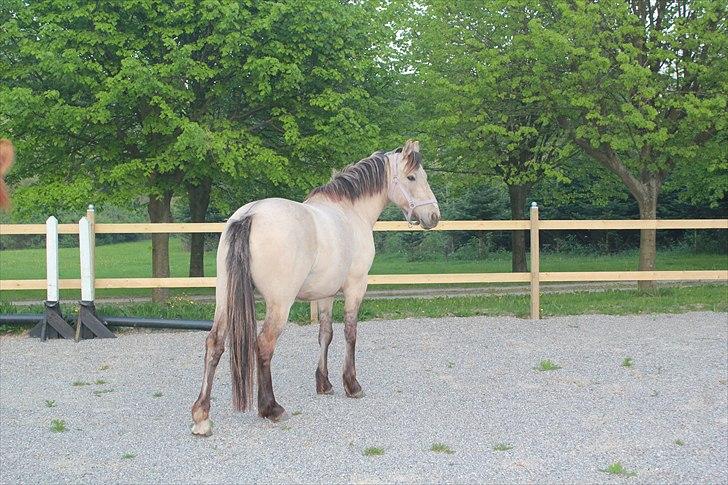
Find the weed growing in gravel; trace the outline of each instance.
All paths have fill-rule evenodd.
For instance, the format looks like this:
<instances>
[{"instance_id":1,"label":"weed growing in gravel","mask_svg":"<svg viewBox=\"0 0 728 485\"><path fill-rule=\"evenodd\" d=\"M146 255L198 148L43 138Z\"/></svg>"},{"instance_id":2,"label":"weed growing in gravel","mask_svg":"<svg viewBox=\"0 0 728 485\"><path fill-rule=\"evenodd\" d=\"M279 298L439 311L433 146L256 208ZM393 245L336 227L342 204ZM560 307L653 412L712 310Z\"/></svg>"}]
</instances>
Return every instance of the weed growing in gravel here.
<instances>
[{"instance_id":1,"label":"weed growing in gravel","mask_svg":"<svg viewBox=\"0 0 728 485\"><path fill-rule=\"evenodd\" d=\"M101 365L99 370L103 371L106 370L107 370L111 367L107 364L103 364Z\"/></svg>"},{"instance_id":2,"label":"weed growing in gravel","mask_svg":"<svg viewBox=\"0 0 728 485\"><path fill-rule=\"evenodd\" d=\"M87 386L91 384L88 382L77 380L72 383L72 386L76 387Z\"/></svg>"},{"instance_id":3,"label":"weed growing in gravel","mask_svg":"<svg viewBox=\"0 0 728 485\"><path fill-rule=\"evenodd\" d=\"M291 413L292 416L297 416L302 414L303 413L299 410L296 410Z\"/></svg>"},{"instance_id":4,"label":"weed growing in gravel","mask_svg":"<svg viewBox=\"0 0 728 485\"><path fill-rule=\"evenodd\" d=\"M454 368L454 362L450 361L449 361L447 365L447 368L451 369Z\"/></svg>"},{"instance_id":5,"label":"weed growing in gravel","mask_svg":"<svg viewBox=\"0 0 728 485\"><path fill-rule=\"evenodd\" d=\"M499 443L492 447L494 451L508 451L514 448L512 445L507 443Z\"/></svg>"},{"instance_id":6,"label":"weed growing in gravel","mask_svg":"<svg viewBox=\"0 0 728 485\"><path fill-rule=\"evenodd\" d=\"M126 452L122 454L122 459L132 459L136 457L136 456L134 453Z\"/></svg>"},{"instance_id":7,"label":"weed growing in gravel","mask_svg":"<svg viewBox=\"0 0 728 485\"><path fill-rule=\"evenodd\" d=\"M443 443L433 443L431 447L430 451L434 452L439 453L453 454L454 452L450 447Z\"/></svg>"},{"instance_id":8,"label":"weed growing in gravel","mask_svg":"<svg viewBox=\"0 0 728 485\"><path fill-rule=\"evenodd\" d=\"M111 393L116 391L113 389L103 389L101 390L94 390L93 393L97 397L107 393Z\"/></svg>"},{"instance_id":9,"label":"weed growing in gravel","mask_svg":"<svg viewBox=\"0 0 728 485\"><path fill-rule=\"evenodd\" d=\"M630 357L625 357L623 360L621 365L626 368L630 368L633 367L634 363L633 359Z\"/></svg>"},{"instance_id":10,"label":"weed growing in gravel","mask_svg":"<svg viewBox=\"0 0 728 485\"><path fill-rule=\"evenodd\" d=\"M65 420L53 419L51 422L51 431L55 433L65 432L66 431Z\"/></svg>"},{"instance_id":11,"label":"weed growing in gravel","mask_svg":"<svg viewBox=\"0 0 728 485\"><path fill-rule=\"evenodd\" d=\"M102 385L107 383L108 382L102 379L97 379L95 382L96 385Z\"/></svg>"},{"instance_id":12,"label":"weed growing in gravel","mask_svg":"<svg viewBox=\"0 0 728 485\"><path fill-rule=\"evenodd\" d=\"M152 395L154 398L158 398L163 396L163 393L161 391L157 391L152 394Z\"/></svg>"},{"instance_id":13,"label":"weed growing in gravel","mask_svg":"<svg viewBox=\"0 0 728 485\"><path fill-rule=\"evenodd\" d=\"M545 371L552 371L561 369L561 367L549 359L545 359L547 360L543 360L538 364L540 365L534 369L540 371L542 372Z\"/></svg>"},{"instance_id":14,"label":"weed growing in gravel","mask_svg":"<svg viewBox=\"0 0 728 485\"><path fill-rule=\"evenodd\" d=\"M375 456L380 456L384 454L384 449L380 447L369 447L365 449L364 448L363 455L368 457Z\"/></svg>"},{"instance_id":15,"label":"weed growing in gravel","mask_svg":"<svg viewBox=\"0 0 728 485\"><path fill-rule=\"evenodd\" d=\"M621 476L626 478L638 476L636 472L629 470L627 470L620 462L616 462L603 469L599 469L599 471L613 475Z\"/></svg>"},{"instance_id":16,"label":"weed growing in gravel","mask_svg":"<svg viewBox=\"0 0 728 485\"><path fill-rule=\"evenodd\" d=\"M51 408L56 407L55 400L45 400L45 403L46 407Z\"/></svg>"},{"instance_id":17,"label":"weed growing in gravel","mask_svg":"<svg viewBox=\"0 0 728 485\"><path fill-rule=\"evenodd\" d=\"M684 441L680 439L676 439L674 442L674 444L679 446L683 446L685 445Z\"/></svg>"}]
</instances>

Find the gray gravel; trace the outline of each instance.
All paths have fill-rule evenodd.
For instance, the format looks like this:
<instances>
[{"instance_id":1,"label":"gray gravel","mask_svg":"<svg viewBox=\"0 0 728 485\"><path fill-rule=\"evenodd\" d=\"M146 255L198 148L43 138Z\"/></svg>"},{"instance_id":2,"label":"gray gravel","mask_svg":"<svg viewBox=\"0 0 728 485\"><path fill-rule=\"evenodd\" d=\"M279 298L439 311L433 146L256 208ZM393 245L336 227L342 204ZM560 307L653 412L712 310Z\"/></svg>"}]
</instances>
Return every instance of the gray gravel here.
<instances>
[{"instance_id":1,"label":"gray gravel","mask_svg":"<svg viewBox=\"0 0 728 485\"><path fill-rule=\"evenodd\" d=\"M337 324L330 354L334 396L317 396L314 391L317 328L288 325L273 359L273 379L278 400L294 416L278 425L231 410L228 364L224 356L215 383L212 415L215 435L206 439L190 435L190 408L200 385L204 332L127 332L115 340L41 342L21 337L0 338L0 481L5 482L217 482L618 482L626 480L598 471L617 461L638 474L628 482L728 482L728 313L694 313L679 315L553 317L537 322L512 318L455 318L365 322L359 325L358 376L367 396L360 400L344 398L337 370L342 368L343 329ZM533 370L545 358L563 367L550 373ZM53 434L50 428L52 419L64 419L68 431ZM452 454L429 451L435 441L451 447ZM383 456L363 456L367 446L384 448ZM510 451L493 451L498 442L512 445ZM632 357L633 367L622 367L624 357ZM75 380L91 384L74 387Z\"/></svg>"}]
</instances>

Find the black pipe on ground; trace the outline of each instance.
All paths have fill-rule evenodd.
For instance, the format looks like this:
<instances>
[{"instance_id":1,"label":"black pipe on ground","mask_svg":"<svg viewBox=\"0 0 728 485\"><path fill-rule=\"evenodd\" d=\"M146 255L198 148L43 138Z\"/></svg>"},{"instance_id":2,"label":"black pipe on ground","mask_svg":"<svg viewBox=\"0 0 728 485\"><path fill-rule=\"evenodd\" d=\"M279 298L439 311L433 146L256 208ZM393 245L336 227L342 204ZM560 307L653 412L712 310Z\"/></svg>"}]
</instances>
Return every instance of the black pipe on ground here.
<instances>
[{"instance_id":1,"label":"black pipe on ground","mask_svg":"<svg viewBox=\"0 0 728 485\"><path fill-rule=\"evenodd\" d=\"M122 327L158 328L167 329L200 330L210 330L212 326L212 322L208 320L157 319L151 318L127 317L101 317L109 326ZM43 314L19 314L9 315L5 314L0 316L0 325L14 325L33 324L39 321L43 318ZM76 323L74 319L65 318L70 324Z\"/></svg>"}]
</instances>

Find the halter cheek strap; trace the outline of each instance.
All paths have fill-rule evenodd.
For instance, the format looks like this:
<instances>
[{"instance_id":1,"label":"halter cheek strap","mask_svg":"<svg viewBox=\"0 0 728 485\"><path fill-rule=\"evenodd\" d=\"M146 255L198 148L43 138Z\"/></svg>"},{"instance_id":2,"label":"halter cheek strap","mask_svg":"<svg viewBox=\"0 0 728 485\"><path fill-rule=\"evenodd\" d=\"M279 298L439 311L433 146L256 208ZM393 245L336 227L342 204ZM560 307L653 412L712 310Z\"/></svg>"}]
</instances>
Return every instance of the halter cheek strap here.
<instances>
[{"instance_id":1,"label":"halter cheek strap","mask_svg":"<svg viewBox=\"0 0 728 485\"><path fill-rule=\"evenodd\" d=\"M408 223L417 225L418 221L412 222L412 215L415 208L420 206L432 204L439 208L436 198L416 200L401 182L399 178L397 164L394 158L390 157L386 157L390 160L390 168L392 176L388 192L389 199L394 201L394 195L398 187L408 204L407 209L402 209Z\"/></svg>"}]
</instances>

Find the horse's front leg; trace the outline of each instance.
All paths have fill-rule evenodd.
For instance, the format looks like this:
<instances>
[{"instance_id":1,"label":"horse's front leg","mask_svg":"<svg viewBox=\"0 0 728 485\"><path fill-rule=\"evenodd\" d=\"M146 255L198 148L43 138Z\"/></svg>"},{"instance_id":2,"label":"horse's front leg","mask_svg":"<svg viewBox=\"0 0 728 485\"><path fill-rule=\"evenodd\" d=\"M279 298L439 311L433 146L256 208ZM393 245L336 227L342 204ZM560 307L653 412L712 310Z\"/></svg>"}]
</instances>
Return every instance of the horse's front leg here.
<instances>
[{"instance_id":1,"label":"horse's front leg","mask_svg":"<svg viewBox=\"0 0 728 485\"><path fill-rule=\"evenodd\" d=\"M345 299L344 310L344 322L345 326L344 330L346 343L346 354L343 371L343 384L347 397L360 398L364 396L362 389L356 378L355 359L355 349L356 345L358 313L361 302L366 291L366 278L362 283L357 285L348 291L344 292Z\"/></svg>"},{"instance_id":2,"label":"horse's front leg","mask_svg":"<svg viewBox=\"0 0 728 485\"><path fill-rule=\"evenodd\" d=\"M332 316L333 298L318 300L318 317L320 325L318 340L320 348L319 360L315 375L316 379L316 390L318 394L333 394L333 388L330 382L328 374L328 349L331 342L333 334L332 325Z\"/></svg>"}]
</instances>

